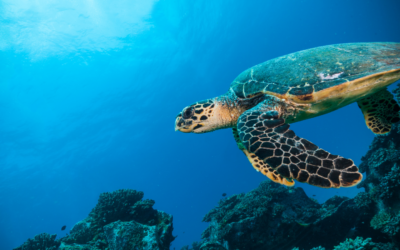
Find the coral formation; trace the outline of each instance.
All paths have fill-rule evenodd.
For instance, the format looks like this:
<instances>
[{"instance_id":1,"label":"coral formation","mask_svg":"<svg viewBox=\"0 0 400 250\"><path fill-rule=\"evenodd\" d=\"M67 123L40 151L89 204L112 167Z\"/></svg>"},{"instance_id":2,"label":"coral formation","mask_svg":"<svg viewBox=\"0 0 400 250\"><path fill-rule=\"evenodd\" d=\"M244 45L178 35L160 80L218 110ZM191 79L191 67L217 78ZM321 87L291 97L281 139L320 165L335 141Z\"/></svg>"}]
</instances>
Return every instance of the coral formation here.
<instances>
[{"instance_id":1,"label":"coral formation","mask_svg":"<svg viewBox=\"0 0 400 250\"><path fill-rule=\"evenodd\" d=\"M383 211L380 212L374 216L370 223L373 228L378 230L379 229L384 233L392 237L397 235L398 231L399 231L400 215L393 216L392 217L390 213Z\"/></svg>"},{"instance_id":2,"label":"coral formation","mask_svg":"<svg viewBox=\"0 0 400 250\"><path fill-rule=\"evenodd\" d=\"M389 222L391 218L391 215L388 213L384 211L382 211L380 212L374 216L370 222L371 227L372 227L375 229L379 229L381 228Z\"/></svg>"},{"instance_id":3,"label":"coral formation","mask_svg":"<svg viewBox=\"0 0 400 250\"><path fill-rule=\"evenodd\" d=\"M321 246L330 249L353 235L359 235L370 238L374 235L383 238L383 232L375 232L373 228L366 226L373 216L372 203L365 202L359 197L357 202L353 199L337 196L333 197L322 204L317 203L307 196L301 188L287 188L267 180L261 183L258 188L246 194L234 195L226 199L221 200L218 206L211 210L202 221L209 222L209 226L202 234L201 250L208 249L290 249L297 247L301 249L311 249L316 246Z\"/></svg>"},{"instance_id":4,"label":"coral formation","mask_svg":"<svg viewBox=\"0 0 400 250\"><path fill-rule=\"evenodd\" d=\"M333 250L397 250L397 248L391 243L375 243L371 241L371 238L364 239L361 237L357 237L354 239L349 238L342 242L333 248ZM309 250L325 250L327 249L321 246L317 246ZM291 250L300 250L297 246Z\"/></svg>"},{"instance_id":5,"label":"coral formation","mask_svg":"<svg viewBox=\"0 0 400 250\"><path fill-rule=\"evenodd\" d=\"M19 247L18 247L13 250L57 250L61 243L60 240L56 240L56 234L51 235L46 233L42 233L42 234L37 235L32 239L28 239L24 244Z\"/></svg>"},{"instance_id":6,"label":"coral formation","mask_svg":"<svg viewBox=\"0 0 400 250\"><path fill-rule=\"evenodd\" d=\"M91 228L94 234L101 233L103 226L118 220L125 221L129 221L132 217L131 213L131 208L135 203L140 201L143 197L143 192L137 192L136 190L122 189L111 193L107 192L100 194L100 196L97 204L92 210L89 215L90 221L92 223Z\"/></svg>"},{"instance_id":7,"label":"coral formation","mask_svg":"<svg viewBox=\"0 0 400 250\"><path fill-rule=\"evenodd\" d=\"M302 188L286 188L268 180L261 183L258 188L246 194L240 194L221 200L217 207L213 209L204 217L203 221L209 222L208 228L203 232L201 244L193 244L192 248L185 246L182 250L189 250L267 249L280 249L323 250L327 249L342 250L359 250L364 249L368 250L399 249L390 243L391 239L388 235L396 235L399 227L400 216L393 216L386 212L375 213L376 203L369 194L364 192L360 193L353 199L337 196L333 197L321 205L306 196Z\"/></svg>"},{"instance_id":8,"label":"coral formation","mask_svg":"<svg viewBox=\"0 0 400 250\"><path fill-rule=\"evenodd\" d=\"M371 238L363 239L362 237L358 237L354 239L345 239L347 240L334 247L334 250L394 250L398 248L394 247L391 243L375 243L371 241Z\"/></svg>"},{"instance_id":9,"label":"coral formation","mask_svg":"<svg viewBox=\"0 0 400 250\"><path fill-rule=\"evenodd\" d=\"M181 250L200 250L201 244L201 243L196 241L192 243L192 248L188 248L190 247L187 245L182 247Z\"/></svg>"},{"instance_id":10,"label":"coral formation","mask_svg":"<svg viewBox=\"0 0 400 250\"><path fill-rule=\"evenodd\" d=\"M367 177L357 186L365 188L365 193L361 202L373 204L371 206L375 213L374 217L370 221L370 225L373 229L382 233L389 239L399 245L400 243L400 234L398 233L400 228L400 123L392 124L392 131L385 136L379 136L374 138L369 150L363 158L360 166L360 170L367 173ZM397 100L400 101L400 84L398 88L393 91Z\"/></svg>"},{"instance_id":11,"label":"coral formation","mask_svg":"<svg viewBox=\"0 0 400 250\"><path fill-rule=\"evenodd\" d=\"M71 229L70 234L56 241L56 235L41 234L37 236L32 240L30 239L16 250L34 250L38 249L43 250L102 250L111 249L115 250L136 249L159 250L165 250L169 249L170 243L176 238L172 236L173 224L173 220L172 216L164 212L153 209L154 200L142 200L143 196L143 192L127 189L123 189L108 193L102 193L99 198L97 205L93 208L88 217L78 223ZM35 249L34 246L41 246Z\"/></svg>"},{"instance_id":12,"label":"coral formation","mask_svg":"<svg viewBox=\"0 0 400 250\"><path fill-rule=\"evenodd\" d=\"M111 249L134 249L135 247L141 249L149 248L150 249L157 249L157 233L155 227L146 226L141 224L134 221L127 222L123 222L117 221L104 226L104 233ZM148 240L142 240L146 238L147 236Z\"/></svg>"},{"instance_id":13,"label":"coral formation","mask_svg":"<svg viewBox=\"0 0 400 250\"><path fill-rule=\"evenodd\" d=\"M325 250L325 248L320 246L318 247L313 248L310 250Z\"/></svg>"}]
</instances>

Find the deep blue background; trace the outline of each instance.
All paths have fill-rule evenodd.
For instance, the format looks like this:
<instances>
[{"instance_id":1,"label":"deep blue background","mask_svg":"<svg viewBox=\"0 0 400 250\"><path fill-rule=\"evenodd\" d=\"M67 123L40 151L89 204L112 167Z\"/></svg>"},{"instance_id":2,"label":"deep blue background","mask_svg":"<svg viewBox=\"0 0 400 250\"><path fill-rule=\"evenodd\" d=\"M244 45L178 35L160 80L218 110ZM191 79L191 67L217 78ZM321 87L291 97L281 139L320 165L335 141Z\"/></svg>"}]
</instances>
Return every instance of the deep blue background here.
<instances>
[{"instance_id":1,"label":"deep blue background","mask_svg":"<svg viewBox=\"0 0 400 250\"><path fill-rule=\"evenodd\" d=\"M174 235L178 235L172 246L177 249L198 239L208 224L201 222L203 216L216 205L224 192L230 195L248 191L256 187L265 177L253 169L244 155L238 149L229 129L199 135L174 132L174 117L188 104L225 93L231 81L242 71L256 64L281 55L317 46L347 42L400 41L400 0L357 0L313 1L285 0L279 1L243 0L159 0L113 1L112 6L105 1L70 1L61 5L56 1L44 0L29 4L24 0L0 2L0 249L10 249L23 243L26 239L42 232L55 233L62 237L80 220L85 218L96 203L100 193L125 188L144 191L145 197L156 201L155 207L174 216ZM358 165L374 136L366 127L362 114L355 103L342 109L321 117L293 124L292 129L300 136L333 153L353 159ZM326 190L296 183L322 202L336 194L353 197L359 190L355 188ZM62 225L67 225L67 231L59 231Z\"/></svg>"}]
</instances>

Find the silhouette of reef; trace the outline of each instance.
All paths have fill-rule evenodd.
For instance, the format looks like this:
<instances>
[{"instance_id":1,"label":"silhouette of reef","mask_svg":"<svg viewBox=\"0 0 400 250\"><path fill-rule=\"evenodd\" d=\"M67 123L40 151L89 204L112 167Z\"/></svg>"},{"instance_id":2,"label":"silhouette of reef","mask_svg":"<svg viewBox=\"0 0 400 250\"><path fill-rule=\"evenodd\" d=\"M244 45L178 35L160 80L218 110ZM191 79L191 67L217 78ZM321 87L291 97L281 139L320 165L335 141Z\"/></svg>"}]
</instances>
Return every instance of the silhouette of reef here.
<instances>
[{"instance_id":1,"label":"silhouette of reef","mask_svg":"<svg viewBox=\"0 0 400 250\"><path fill-rule=\"evenodd\" d=\"M311 249L318 246L322 246L330 249L349 238L357 236L376 239L378 234L384 243L390 241L380 232L376 233L374 229L368 225L374 214L371 206L359 205L355 200L344 197L335 196L321 204L306 195L302 188L288 188L270 181L266 180L257 188L245 194L234 195L226 199L221 200L218 206L205 215L203 221L209 222L208 228L203 232L201 244L191 249L210 250L222 250L235 249L248 250L265 249L292 249L296 246L300 249Z\"/></svg>"},{"instance_id":2,"label":"silhouette of reef","mask_svg":"<svg viewBox=\"0 0 400 250\"><path fill-rule=\"evenodd\" d=\"M37 235L32 239L28 239L24 244L19 247L18 247L13 250L57 250L61 243L61 241L60 240L56 240L56 234L51 235L46 233L42 233L42 234Z\"/></svg>"},{"instance_id":3,"label":"silhouette of reef","mask_svg":"<svg viewBox=\"0 0 400 250\"><path fill-rule=\"evenodd\" d=\"M358 186L365 188L365 192L363 196L362 202L369 203L374 212L374 216L370 222L370 226L377 232L383 233L385 239L389 239L400 247L400 156L400 123L392 125L392 130L388 135L375 137L366 155L362 158L362 162L360 166L360 171L366 172L367 176ZM397 88L393 91L398 102L400 103L400 83Z\"/></svg>"},{"instance_id":4,"label":"silhouette of reef","mask_svg":"<svg viewBox=\"0 0 400 250\"><path fill-rule=\"evenodd\" d=\"M384 136L375 137L360 165L360 172L366 173L366 177L357 187L364 188L366 192L361 192L353 199L336 196L319 205L314 199L307 197L302 188L287 188L267 180L261 183L259 187L245 194L238 194L221 200L217 206L204 216L203 221L208 222L209 226L202 234L201 241L193 243L192 248L185 246L181 250L227 250L231 249L250 250L266 249L283 250L354 250L358 249L373 250L384 250L399 249L400 242L400 123L393 125L391 132ZM398 102L400 101L400 84L394 92Z\"/></svg>"},{"instance_id":5,"label":"silhouette of reef","mask_svg":"<svg viewBox=\"0 0 400 250\"><path fill-rule=\"evenodd\" d=\"M110 193L106 192L101 194L97 204L92 210L87 218L79 222L71 229L70 234L60 239L56 240L56 235L42 234L36 236L14 250L90 250L104 250L108 249L117 250L143 249L154 250L165 250L169 249L171 242L176 238L172 236L173 226L173 220L172 216L164 212L153 209L154 200L142 200L143 196L143 192L127 189L114 191Z\"/></svg>"}]
</instances>

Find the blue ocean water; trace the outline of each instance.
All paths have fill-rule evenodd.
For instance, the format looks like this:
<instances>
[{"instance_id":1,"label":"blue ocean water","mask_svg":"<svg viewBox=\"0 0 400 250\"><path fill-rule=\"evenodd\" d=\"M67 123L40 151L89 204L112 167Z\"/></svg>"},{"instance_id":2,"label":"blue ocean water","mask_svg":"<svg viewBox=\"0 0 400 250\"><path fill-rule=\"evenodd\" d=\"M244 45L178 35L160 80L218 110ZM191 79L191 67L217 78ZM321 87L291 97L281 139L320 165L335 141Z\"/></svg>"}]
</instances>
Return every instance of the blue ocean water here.
<instances>
[{"instance_id":1,"label":"blue ocean water","mask_svg":"<svg viewBox=\"0 0 400 250\"><path fill-rule=\"evenodd\" d=\"M226 0L206 1L194 0L68 1L43 0L37 1L15 0L1 0L0 6L0 249L11 249L20 245L27 239L43 232L64 236L75 223L85 218L96 203L100 193L126 188L144 191L146 199L155 199L155 208L174 215L174 235L178 236L170 247L177 249L199 239L207 225L201 221L204 215L219 202L224 192L229 195L250 191L267 178L255 171L237 147L229 129L199 135L174 132L175 116L186 106L196 101L214 97L226 92L231 81L245 69L272 58L308 48L336 43L385 41L400 42L400 2L396 0L338 0L334 1L298 0L269 1L263 0ZM366 127L362 114L355 103L335 112L291 125L292 129L300 136L309 140L328 151L353 159L358 165L374 136ZM359 190L355 187L344 189L321 189L305 184L295 183L322 202L336 194L354 197ZM62 225L67 225L67 231L60 231Z\"/></svg>"}]
</instances>

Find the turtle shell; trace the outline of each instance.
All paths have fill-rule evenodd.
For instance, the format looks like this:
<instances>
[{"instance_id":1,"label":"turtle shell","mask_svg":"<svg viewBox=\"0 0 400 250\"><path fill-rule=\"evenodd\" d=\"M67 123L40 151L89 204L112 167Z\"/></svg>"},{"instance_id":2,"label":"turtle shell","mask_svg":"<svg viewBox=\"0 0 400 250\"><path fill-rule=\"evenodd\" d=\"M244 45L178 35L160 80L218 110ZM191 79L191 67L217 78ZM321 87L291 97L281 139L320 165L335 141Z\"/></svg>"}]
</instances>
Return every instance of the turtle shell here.
<instances>
[{"instance_id":1,"label":"turtle shell","mask_svg":"<svg viewBox=\"0 0 400 250\"><path fill-rule=\"evenodd\" d=\"M393 70L400 69L400 43L353 43L349 44L341 44L318 47L293 53L264 62L242 72L231 84L231 90L236 94L238 98L250 98L262 93L272 94L283 98L288 94L292 96L307 96L319 91L374 74Z\"/></svg>"}]
</instances>

